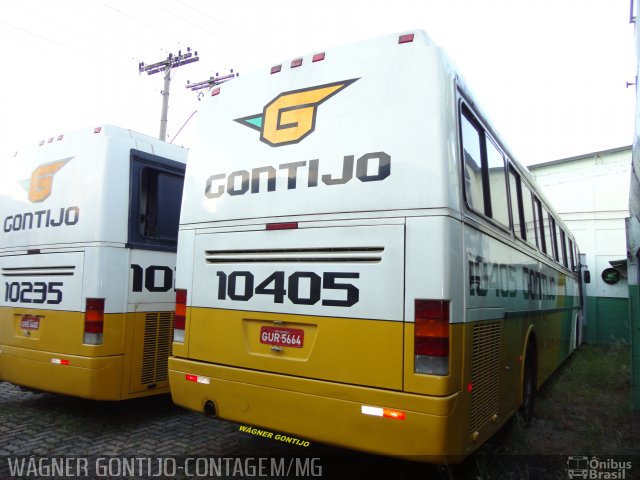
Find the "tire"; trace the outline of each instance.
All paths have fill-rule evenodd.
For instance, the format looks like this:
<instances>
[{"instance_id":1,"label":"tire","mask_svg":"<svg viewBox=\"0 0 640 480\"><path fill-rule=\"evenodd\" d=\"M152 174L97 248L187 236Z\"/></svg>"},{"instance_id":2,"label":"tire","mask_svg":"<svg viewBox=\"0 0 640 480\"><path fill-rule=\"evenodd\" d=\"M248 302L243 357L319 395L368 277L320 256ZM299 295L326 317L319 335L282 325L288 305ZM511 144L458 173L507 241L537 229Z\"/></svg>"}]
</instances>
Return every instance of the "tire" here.
<instances>
[{"instance_id":1,"label":"tire","mask_svg":"<svg viewBox=\"0 0 640 480\"><path fill-rule=\"evenodd\" d=\"M535 358L530 347L528 347L525 359L524 373L523 377L521 414L526 424L530 423L534 415L534 410L536 391L535 366Z\"/></svg>"}]
</instances>

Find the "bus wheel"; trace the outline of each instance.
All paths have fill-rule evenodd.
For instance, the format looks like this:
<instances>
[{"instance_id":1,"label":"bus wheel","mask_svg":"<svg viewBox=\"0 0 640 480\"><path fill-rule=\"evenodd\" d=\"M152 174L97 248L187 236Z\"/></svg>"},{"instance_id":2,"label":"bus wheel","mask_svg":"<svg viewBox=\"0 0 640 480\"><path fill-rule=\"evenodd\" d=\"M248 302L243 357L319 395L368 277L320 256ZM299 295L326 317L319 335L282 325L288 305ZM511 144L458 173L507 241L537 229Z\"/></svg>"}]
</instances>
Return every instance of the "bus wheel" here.
<instances>
[{"instance_id":1,"label":"bus wheel","mask_svg":"<svg viewBox=\"0 0 640 480\"><path fill-rule=\"evenodd\" d=\"M522 389L522 399L521 414L526 424L530 423L534 414L534 407L536 390L535 381L535 359L531 348L529 347L526 354L525 361L523 382Z\"/></svg>"}]
</instances>

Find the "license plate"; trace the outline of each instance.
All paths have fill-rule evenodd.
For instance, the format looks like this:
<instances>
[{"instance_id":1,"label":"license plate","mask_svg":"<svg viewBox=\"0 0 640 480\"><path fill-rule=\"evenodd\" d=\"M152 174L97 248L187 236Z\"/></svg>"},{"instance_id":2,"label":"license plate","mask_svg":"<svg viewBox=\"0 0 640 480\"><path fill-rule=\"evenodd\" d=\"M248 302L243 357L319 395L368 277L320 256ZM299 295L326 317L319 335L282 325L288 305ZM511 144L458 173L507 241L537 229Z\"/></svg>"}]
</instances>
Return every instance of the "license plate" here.
<instances>
[{"instance_id":1,"label":"license plate","mask_svg":"<svg viewBox=\"0 0 640 480\"><path fill-rule=\"evenodd\" d=\"M25 316L24 315L21 319L20 328L23 330L38 330L40 321L39 317Z\"/></svg>"},{"instance_id":2,"label":"license plate","mask_svg":"<svg viewBox=\"0 0 640 480\"><path fill-rule=\"evenodd\" d=\"M276 327L262 326L260 333L260 343L269 345L286 347L301 348L303 347L304 339L304 331L301 329L296 329L281 327Z\"/></svg>"}]
</instances>

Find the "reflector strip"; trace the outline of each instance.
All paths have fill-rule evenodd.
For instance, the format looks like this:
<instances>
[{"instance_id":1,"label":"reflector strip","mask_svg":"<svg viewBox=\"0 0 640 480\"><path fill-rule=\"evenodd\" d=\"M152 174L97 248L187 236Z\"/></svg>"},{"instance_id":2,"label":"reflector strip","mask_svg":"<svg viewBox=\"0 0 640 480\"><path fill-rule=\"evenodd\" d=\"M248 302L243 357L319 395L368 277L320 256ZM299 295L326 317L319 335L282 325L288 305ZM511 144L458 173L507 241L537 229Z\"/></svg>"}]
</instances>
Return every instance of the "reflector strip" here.
<instances>
[{"instance_id":1,"label":"reflector strip","mask_svg":"<svg viewBox=\"0 0 640 480\"><path fill-rule=\"evenodd\" d=\"M69 360L56 358L52 358L51 361L52 364L63 365L69 365Z\"/></svg>"},{"instance_id":2,"label":"reflector strip","mask_svg":"<svg viewBox=\"0 0 640 480\"><path fill-rule=\"evenodd\" d=\"M189 374L185 374L185 380L193 382L203 384L210 384L210 378L208 377L196 375Z\"/></svg>"},{"instance_id":3,"label":"reflector strip","mask_svg":"<svg viewBox=\"0 0 640 480\"><path fill-rule=\"evenodd\" d=\"M383 411L383 416L386 418L390 418L394 419L403 420L405 419L405 412L393 410L385 409Z\"/></svg>"},{"instance_id":4,"label":"reflector strip","mask_svg":"<svg viewBox=\"0 0 640 480\"><path fill-rule=\"evenodd\" d=\"M405 412L389 409L379 407L367 406L362 405L361 408L361 413L366 415L403 420L406 418Z\"/></svg>"},{"instance_id":5,"label":"reflector strip","mask_svg":"<svg viewBox=\"0 0 640 480\"><path fill-rule=\"evenodd\" d=\"M365 406L361 406L361 411L363 414L382 417L384 412L382 408L378 407Z\"/></svg>"},{"instance_id":6,"label":"reflector strip","mask_svg":"<svg viewBox=\"0 0 640 480\"><path fill-rule=\"evenodd\" d=\"M266 230L270 231L275 230L297 229L298 227L298 223L296 222L285 222L281 223L272 223L266 224Z\"/></svg>"}]
</instances>

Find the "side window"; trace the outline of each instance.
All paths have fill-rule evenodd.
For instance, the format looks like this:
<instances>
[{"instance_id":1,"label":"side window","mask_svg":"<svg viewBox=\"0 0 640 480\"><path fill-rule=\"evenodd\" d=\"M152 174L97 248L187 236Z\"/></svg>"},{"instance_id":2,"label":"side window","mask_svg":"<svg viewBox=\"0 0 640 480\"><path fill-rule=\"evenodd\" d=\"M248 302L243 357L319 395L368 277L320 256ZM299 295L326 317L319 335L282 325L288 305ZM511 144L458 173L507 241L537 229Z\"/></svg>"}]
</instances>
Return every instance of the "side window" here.
<instances>
[{"instance_id":1,"label":"side window","mask_svg":"<svg viewBox=\"0 0 640 480\"><path fill-rule=\"evenodd\" d=\"M550 218L547 210L543 207L541 207L543 231L542 233L543 237L544 253L553 258L554 256L554 251L552 245L552 226L550 222Z\"/></svg>"},{"instance_id":2,"label":"side window","mask_svg":"<svg viewBox=\"0 0 640 480\"><path fill-rule=\"evenodd\" d=\"M131 155L129 238L128 246L132 248L173 251L176 249L185 166L177 162L143 152L132 150Z\"/></svg>"},{"instance_id":3,"label":"side window","mask_svg":"<svg viewBox=\"0 0 640 480\"><path fill-rule=\"evenodd\" d=\"M559 247L560 255L560 259L563 266L568 267L569 262L568 261L567 256L566 239L566 235L563 229L559 227L560 237L560 242Z\"/></svg>"},{"instance_id":4,"label":"side window","mask_svg":"<svg viewBox=\"0 0 640 480\"><path fill-rule=\"evenodd\" d=\"M558 232L558 228L557 223L554 217L549 214L550 223L551 227L552 237L553 252L554 252L553 256L556 261L561 264L562 260L560 256L560 252L558 247L559 243Z\"/></svg>"},{"instance_id":5,"label":"side window","mask_svg":"<svg viewBox=\"0 0 640 480\"><path fill-rule=\"evenodd\" d=\"M575 260L573 243L571 239L569 239L568 242L568 247L570 259L571 270L574 271L576 270L576 265Z\"/></svg>"},{"instance_id":6,"label":"side window","mask_svg":"<svg viewBox=\"0 0 640 480\"><path fill-rule=\"evenodd\" d=\"M510 168L509 173L509 183L512 215L514 226L514 232L517 237L523 240L526 240L526 232L523 211L522 205L521 184L519 175L514 170Z\"/></svg>"},{"instance_id":7,"label":"side window","mask_svg":"<svg viewBox=\"0 0 640 480\"><path fill-rule=\"evenodd\" d=\"M521 182L521 187L523 203L523 210L525 225L526 240L535 248L537 244L536 239L536 226L532 200L532 193L528 186Z\"/></svg>"},{"instance_id":8,"label":"side window","mask_svg":"<svg viewBox=\"0 0 640 480\"><path fill-rule=\"evenodd\" d=\"M466 200L470 208L484 213L485 209L481 162L481 157L480 134L475 125L470 122L464 114L461 118L462 139L464 162L464 181Z\"/></svg>"},{"instance_id":9,"label":"side window","mask_svg":"<svg viewBox=\"0 0 640 480\"><path fill-rule=\"evenodd\" d=\"M507 178L505 170L505 161L502 154L498 148L492 141L479 122L468 109L462 104L460 118L463 164L464 188L466 204L473 210L495 220L507 228L510 226L510 215L507 198Z\"/></svg>"},{"instance_id":10,"label":"side window","mask_svg":"<svg viewBox=\"0 0 640 480\"><path fill-rule=\"evenodd\" d=\"M504 226L509 227L509 216L505 170L505 164L503 156L491 141L487 141L487 158L491 213L491 217L498 221Z\"/></svg>"},{"instance_id":11,"label":"side window","mask_svg":"<svg viewBox=\"0 0 640 480\"><path fill-rule=\"evenodd\" d=\"M537 238L539 249L542 253L547 253L547 248L550 248L550 245L546 239L546 231L548 230L548 226L544 224L543 211L540 200L536 197L534 197L534 207L536 219L537 229Z\"/></svg>"}]
</instances>

